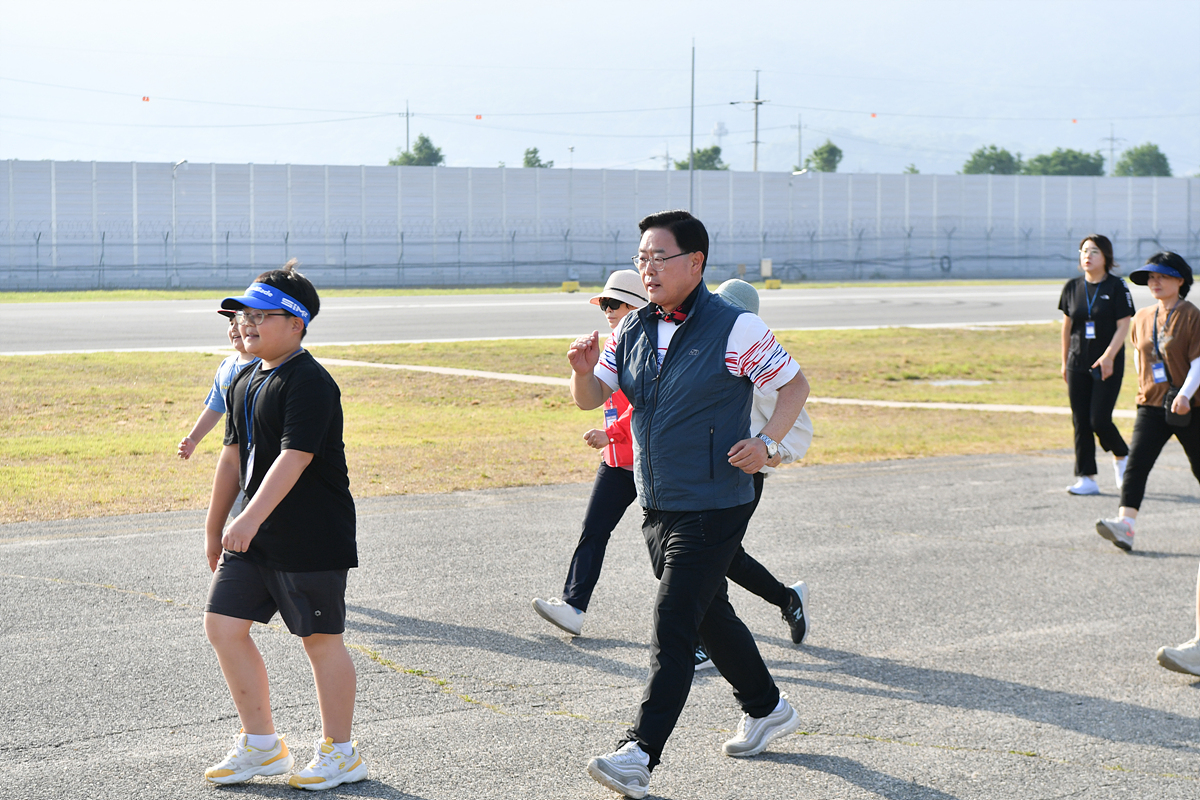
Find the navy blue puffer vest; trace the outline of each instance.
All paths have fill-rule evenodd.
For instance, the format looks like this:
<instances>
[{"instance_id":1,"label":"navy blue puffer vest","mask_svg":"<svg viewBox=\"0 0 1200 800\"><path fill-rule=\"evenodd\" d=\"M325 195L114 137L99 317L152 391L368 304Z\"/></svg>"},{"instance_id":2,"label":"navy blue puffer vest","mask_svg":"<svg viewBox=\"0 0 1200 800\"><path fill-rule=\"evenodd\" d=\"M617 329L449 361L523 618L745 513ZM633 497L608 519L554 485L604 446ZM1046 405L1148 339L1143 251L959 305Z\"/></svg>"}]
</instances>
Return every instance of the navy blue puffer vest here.
<instances>
[{"instance_id":1,"label":"navy blue puffer vest","mask_svg":"<svg viewBox=\"0 0 1200 800\"><path fill-rule=\"evenodd\" d=\"M734 507L754 500L752 477L729 464L727 453L736 442L750 437L749 424L753 393L751 380L729 374L725 359L728 336L741 310L712 294L701 284L690 313L674 334L660 369L656 363L658 320L644 307L624 327L616 352L620 388L633 406L632 419L636 486L641 506L664 511L696 511Z\"/></svg>"}]
</instances>

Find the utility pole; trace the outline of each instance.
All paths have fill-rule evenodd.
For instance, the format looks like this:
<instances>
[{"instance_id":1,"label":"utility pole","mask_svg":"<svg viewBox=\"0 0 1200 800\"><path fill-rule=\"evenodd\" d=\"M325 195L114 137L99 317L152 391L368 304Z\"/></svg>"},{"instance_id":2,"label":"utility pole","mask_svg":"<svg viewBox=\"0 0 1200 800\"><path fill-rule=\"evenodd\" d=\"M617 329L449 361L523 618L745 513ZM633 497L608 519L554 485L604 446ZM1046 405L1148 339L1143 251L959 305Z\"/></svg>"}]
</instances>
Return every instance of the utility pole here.
<instances>
[{"instance_id":1,"label":"utility pole","mask_svg":"<svg viewBox=\"0 0 1200 800\"><path fill-rule=\"evenodd\" d=\"M753 104L754 108L754 139L752 143L754 145L753 156L753 171L757 172L758 150L758 146L760 142L758 138L759 126L759 108L761 104L769 101L759 99L759 76L760 70L755 69L755 96L753 100L741 101L731 101L730 105L745 104Z\"/></svg>"},{"instance_id":2,"label":"utility pole","mask_svg":"<svg viewBox=\"0 0 1200 800\"><path fill-rule=\"evenodd\" d=\"M795 170L799 170L803 168L802 141L802 123L801 114L798 114L796 127L798 134L798 158Z\"/></svg>"},{"instance_id":3,"label":"utility pole","mask_svg":"<svg viewBox=\"0 0 1200 800\"><path fill-rule=\"evenodd\" d=\"M406 109L404 114L406 125L406 145L405 152L411 152L410 141L410 126L409 121L410 117L409 108L409 101L406 100Z\"/></svg>"},{"instance_id":4,"label":"utility pole","mask_svg":"<svg viewBox=\"0 0 1200 800\"><path fill-rule=\"evenodd\" d=\"M1107 141L1110 147L1109 174L1112 175L1115 168L1115 142L1125 142L1124 138L1115 137L1115 127L1113 123L1110 123L1110 137L1101 137L1101 141Z\"/></svg>"},{"instance_id":5,"label":"utility pole","mask_svg":"<svg viewBox=\"0 0 1200 800\"><path fill-rule=\"evenodd\" d=\"M691 60L691 96L689 142L689 157L688 161L689 177L689 198L688 209L690 213L693 209L694 193L694 152L695 106L695 41L693 37Z\"/></svg>"}]
</instances>

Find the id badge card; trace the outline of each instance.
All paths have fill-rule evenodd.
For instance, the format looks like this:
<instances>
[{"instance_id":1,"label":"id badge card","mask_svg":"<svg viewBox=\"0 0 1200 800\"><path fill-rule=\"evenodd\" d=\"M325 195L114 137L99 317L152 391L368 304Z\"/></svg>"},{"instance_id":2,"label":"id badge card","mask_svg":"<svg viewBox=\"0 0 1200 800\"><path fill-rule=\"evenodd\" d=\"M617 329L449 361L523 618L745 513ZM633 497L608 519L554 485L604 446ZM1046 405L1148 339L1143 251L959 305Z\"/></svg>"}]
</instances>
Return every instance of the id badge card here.
<instances>
[{"instance_id":1,"label":"id badge card","mask_svg":"<svg viewBox=\"0 0 1200 800\"><path fill-rule=\"evenodd\" d=\"M605 409L604 414L604 425L606 429L615 424L619 417L619 413L617 409L613 408L614 409Z\"/></svg>"},{"instance_id":2,"label":"id badge card","mask_svg":"<svg viewBox=\"0 0 1200 800\"><path fill-rule=\"evenodd\" d=\"M250 485L253 474L255 454L255 447L251 446L248 454L246 468L246 478L245 483L247 487Z\"/></svg>"},{"instance_id":3,"label":"id badge card","mask_svg":"<svg viewBox=\"0 0 1200 800\"><path fill-rule=\"evenodd\" d=\"M1153 382L1157 384L1166 382L1167 378L1164 364L1160 362L1152 364L1152 370Z\"/></svg>"},{"instance_id":4,"label":"id badge card","mask_svg":"<svg viewBox=\"0 0 1200 800\"><path fill-rule=\"evenodd\" d=\"M1094 321L1085 321L1085 339L1092 340L1096 339L1096 330Z\"/></svg>"}]
</instances>

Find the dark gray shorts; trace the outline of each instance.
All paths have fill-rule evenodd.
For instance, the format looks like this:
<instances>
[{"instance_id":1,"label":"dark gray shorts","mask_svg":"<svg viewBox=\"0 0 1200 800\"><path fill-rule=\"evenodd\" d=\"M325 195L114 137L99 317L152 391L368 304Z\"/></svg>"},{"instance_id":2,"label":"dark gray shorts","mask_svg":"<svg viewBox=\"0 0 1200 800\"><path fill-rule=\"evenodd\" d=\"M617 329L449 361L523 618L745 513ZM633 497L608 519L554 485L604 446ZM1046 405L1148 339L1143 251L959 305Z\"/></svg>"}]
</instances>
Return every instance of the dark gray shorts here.
<instances>
[{"instance_id":1,"label":"dark gray shorts","mask_svg":"<svg viewBox=\"0 0 1200 800\"><path fill-rule=\"evenodd\" d=\"M277 611L292 634L303 637L316 633L341 635L345 628L345 594L348 570L305 572L285 572L261 566L224 552L210 584L205 611L235 618L268 623Z\"/></svg>"}]
</instances>

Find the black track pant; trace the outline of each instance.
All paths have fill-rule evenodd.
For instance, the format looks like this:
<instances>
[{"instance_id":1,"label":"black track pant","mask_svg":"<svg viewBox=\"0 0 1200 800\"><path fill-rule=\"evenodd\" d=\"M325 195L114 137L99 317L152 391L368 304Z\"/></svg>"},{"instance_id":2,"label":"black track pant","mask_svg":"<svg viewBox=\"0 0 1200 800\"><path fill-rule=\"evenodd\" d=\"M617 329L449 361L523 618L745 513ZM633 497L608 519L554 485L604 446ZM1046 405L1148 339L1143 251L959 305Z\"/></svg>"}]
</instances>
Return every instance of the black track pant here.
<instances>
[{"instance_id":1,"label":"black track pant","mask_svg":"<svg viewBox=\"0 0 1200 800\"><path fill-rule=\"evenodd\" d=\"M581 535L571 561L562 594L563 601L582 611L586 611L601 572L608 542L612 532L628 508L636 499L636 489L632 471L611 467L602 462L599 467L583 522ZM739 546L730 564L727 577L747 590L782 609L786 609L792 593L764 567ZM761 498L764 480L763 472L754 474L755 498L751 507L751 514Z\"/></svg>"},{"instance_id":2,"label":"black track pant","mask_svg":"<svg viewBox=\"0 0 1200 800\"><path fill-rule=\"evenodd\" d=\"M1111 418L1122 383L1124 364L1123 358L1115 360L1113 374L1106 380L1096 380L1089 371L1067 371L1068 392L1074 426L1075 472L1076 476L1097 475L1094 436L1098 438L1102 448L1118 457L1128 456L1129 449Z\"/></svg>"},{"instance_id":3,"label":"black track pant","mask_svg":"<svg viewBox=\"0 0 1200 800\"><path fill-rule=\"evenodd\" d=\"M1194 475L1200 482L1200 409L1193 408L1190 423L1186 428L1167 425L1165 411L1162 407L1139 406L1132 436L1132 446L1127 464L1121 495L1121 507L1140 509L1144 496L1148 476L1163 448L1173 435L1178 439L1188 457Z\"/></svg>"}]
</instances>

